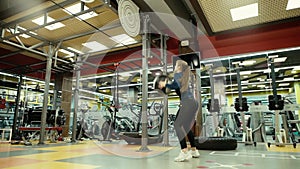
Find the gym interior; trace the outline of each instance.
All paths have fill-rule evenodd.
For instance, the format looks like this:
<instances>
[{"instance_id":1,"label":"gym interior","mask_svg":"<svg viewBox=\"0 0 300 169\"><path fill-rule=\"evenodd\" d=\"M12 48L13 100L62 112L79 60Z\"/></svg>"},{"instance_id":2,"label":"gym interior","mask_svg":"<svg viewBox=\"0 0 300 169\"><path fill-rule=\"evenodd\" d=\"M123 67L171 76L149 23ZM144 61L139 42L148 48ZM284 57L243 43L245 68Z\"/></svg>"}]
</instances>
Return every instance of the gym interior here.
<instances>
[{"instance_id":1,"label":"gym interior","mask_svg":"<svg viewBox=\"0 0 300 169\"><path fill-rule=\"evenodd\" d=\"M300 35L300 0L262 1L251 0L235 1L167 0L163 1L111 0L0 0L0 26L1 30L0 47L0 168L10 169L55 168L119 169L158 168L170 169L203 168L275 168L299 168L300 162ZM200 105L192 129L195 135L195 143L201 157L178 162L173 161L180 151L179 143L174 127L177 112L180 106L180 101L175 91L157 89L156 84L162 76L172 82L174 75L174 66L177 59L186 60L195 78L193 85L194 96Z\"/></svg>"}]
</instances>

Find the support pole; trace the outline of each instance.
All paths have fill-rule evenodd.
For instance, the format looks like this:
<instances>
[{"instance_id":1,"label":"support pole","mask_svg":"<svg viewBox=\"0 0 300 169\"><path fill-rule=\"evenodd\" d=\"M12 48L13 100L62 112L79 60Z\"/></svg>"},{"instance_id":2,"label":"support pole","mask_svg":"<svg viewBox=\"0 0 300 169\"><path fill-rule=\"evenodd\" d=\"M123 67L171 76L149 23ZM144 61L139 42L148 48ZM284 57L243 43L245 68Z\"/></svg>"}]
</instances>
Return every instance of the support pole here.
<instances>
[{"instance_id":1,"label":"support pole","mask_svg":"<svg viewBox=\"0 0 300 169\"><path fill-rule=\"evenodd\" d=\"M275 67L273 59L271 59L270 64L271 73L272 85L272 90L275 102L275 107L278 107L279 100L278 99L277 93L276 82Z\"/></svg>"},{"instance_id":2,"label":"support pole","mask_svg":"<svg viewBox=\"0 0 300 169\"><path fill-rule=\"evenodd\" d=\"M276 82L275 68L274 61L273 59L270 59L271 78L272 80L272 90L275 103L275 107L278 108L279 104L279 100L277 95ZM275 125L275 143L283 143L282 140L282 138L280 136L280 120L279 118L280 114L280 110L276 109L275 112L275 119L274 117Z\"/></svg>"},{"instance_id":3,"label":"support pole","mask_svg":"<svg viewBox=\"0 0 300 169\"><path fill-rule=\"evenodd\" d=\"M210 87L211 101L211 106L213 110L214 108L212 106L214 106L215 105L214 100L214 94L215 96L214 87L214 80L212 66L210 66L209 71L210 83L211 89Z\"/></svg>"},{"instance_id":4,"label":"support pole","mask_svg":"<svg viewBox=\"0 0 300 169\"><path fill-rule=\"evenodd\" d=\"M198 112L196 118L196 128L197 133L195 133L195 136L200 136L202 134L203 122L204 124L203 120L202 107L202 103L201 90L202 92L201 83L201 70L197 68L196 71L196 97L198 101L199 109L198 107Z\"/></svg>"},{"instance_id":5,"label":"support pole","mask_svg":"<svg viewBox=\"0 0 300 169\"><path fill-rule=\"evenodd\" d=\"M210 83L211 89L210 87L211 101L210 111L211 119L211 125L206 124L206 128L210 127L209 128L209 133L207 133L211 135L215 132L219 122L218 120L217 113L219 112L216 112L215 105L215 81L213 75L213 68L212 70L213 65L210 65L209 72L210 79Z\"/></svg>"},{"instance_id":6,"label":"support pole","mask_svg":"<svg viewBox=\"0 0 300 169\"><path fill-rule=\"evenodd\" d=\"M21 87L23 79L23 75L20 75L19 79L18 86L17 94L15 102L16 106L15 107L14 116L12 129L13 139L16 138L17 134L17 121L19 114L19 106L21 91Z\"/></svg>"},{"instance_id":7,"label":"support pole","mask_svg":"<svg viewBox=\"0 0 300 169\"><path fill-rule=\"evenodd\" d=\"M240 68L238 68L236 69L237 77L238 91L239 105L240 111L242 108L242 90L241 83L240 72ZM239 112L241 113L241 119L243 123L243 127L242 125L243 130L243 134L246 133L246 127L245 123L246 125L245 120L245 115L243 111Z\"/></svg>"},{"instance_id":8,"label":"support pole","mask_svg":"<svg viewBox=\"0 0 300 169\"><path fill-rule=\"evenodd\" d=\"M53 108L51 109L56 110L57 108L57 95L58 91L55 89L54 88L53 99Z\"/></svg>"},{"instance_id":9,"label":"support pole","mask_svg":"<svg viewBox=\"0 0 300 169\"><path fill-rule=\"evenodd\" d=\"M43 104L41 119L41 123L40 136L38 145L39 144L44 144L45 134L46 122L47 114L48 98L51 74L52 58L52 57L54 53L54 49L53 51L52 46L50 43L49 48L49 50L47 60L46 70L45 85L44 93Z\"/></svg>"},{"instance_id":10,"label":"support pole","mask_svg":"<svg viewBox=\"0 0 300 169\"><path fill-rule=\"evenodd\" d=\"M138 151L142 152L146 152L150 151L148 147L147 148L148 141L147 122L147 116L148 96L148 58L150 55L150 39L149 35L148 30L150 23L150 19L148 15L144 15L146 16L143 16L143 24L142 47L142 55L143 53L142 60L142 68L143 66L142 73L142 120L142 131L141 146L139 150Z\"/></svg>"},{"instance_id":11,"label":"support pole","mask_svg":"<svg viewBox=\"0 0 300 169\"><path fill-rule=\"evenodd\" d=\"M79 85L80 85L79 81L81 72L80 71L80 65L77 63L76 65L75 71L76 73L76 79L74 95L74 105L73 120L72 137L72 142L76 142L76 137L77 121L78 108L79 98ZM80 62L81 58L79 57L77 57L77 61L78 62Z\"/></svg>"},{"instance_id":12,"label":"support pole","mask_svg":"<svg viewBox=\"0 0 300 169\"><path fill-rule=\"evenodd\" d=\"M163 102L164 107L163 111L163 127L164 131L163 140L163 145L165 146L169 146L169 141L168 124L168 115L169 117L168 108L168 95L164 95ZM160 46L161 52L161 58L163 62L163 74L167 75L167 65L168 67L167 58L167 54L166 52L167 48L167 44L166 42L168 37L166 35L162 35L161 33L160 37L161 41L161 48Z\"/></svg>"}]
</instances>

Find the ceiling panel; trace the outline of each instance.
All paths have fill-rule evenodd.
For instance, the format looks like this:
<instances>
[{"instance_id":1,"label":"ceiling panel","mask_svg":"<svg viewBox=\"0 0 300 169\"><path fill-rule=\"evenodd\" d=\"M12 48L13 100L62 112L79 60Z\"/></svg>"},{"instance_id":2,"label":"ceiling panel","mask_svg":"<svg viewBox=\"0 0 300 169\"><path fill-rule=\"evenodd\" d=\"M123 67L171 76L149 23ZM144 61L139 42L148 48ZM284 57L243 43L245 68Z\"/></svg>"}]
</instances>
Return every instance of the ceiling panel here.
<instances>
[{"instance_id":1,"label":"ceiling panel","mask_svg":"<svg viewBox=\"0 0 300 169\"><path fill-rule=\"evenodd\" d=\"M211 28L214 33L219 32L251 26L268 23L276 21L298 17L300 16L300 9L286 10L286 7L288 0L276 0L272 1L260 0L252 0L234 1L230 0L220 1L208 1L198 0L198 1L207 21ZM256 17L236 21L232 21L232 18L230 13L230 9L248 5L254 3L258 3L258 11L259 15Z\"/></svg>"}]
</instances>

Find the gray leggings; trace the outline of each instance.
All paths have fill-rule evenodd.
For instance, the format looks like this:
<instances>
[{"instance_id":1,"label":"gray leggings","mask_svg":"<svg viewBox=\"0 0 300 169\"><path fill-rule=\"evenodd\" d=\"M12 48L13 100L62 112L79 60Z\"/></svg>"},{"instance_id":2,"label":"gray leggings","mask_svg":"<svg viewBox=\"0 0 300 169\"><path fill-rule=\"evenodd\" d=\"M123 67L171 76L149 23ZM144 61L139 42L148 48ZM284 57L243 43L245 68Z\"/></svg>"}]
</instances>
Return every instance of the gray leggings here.
<instances>
[{"instance_id":1,"label":"gray leggings","mask_svg":"<svg viewBox=\"0 0 300 169\"><path fill-rule=\"evenodd\" d=\"M187 136L191 145L191 147L195 147L194 139L194 135L191 129L195 122L195 116L197 112L198 108L198 103L193 99L182 99L181 102L181 106L178 111L176 117L174 124L175 129L178 139L180 142L181 149L187 148L187 146L185 138Z\"/></svg>"}]
</instances>

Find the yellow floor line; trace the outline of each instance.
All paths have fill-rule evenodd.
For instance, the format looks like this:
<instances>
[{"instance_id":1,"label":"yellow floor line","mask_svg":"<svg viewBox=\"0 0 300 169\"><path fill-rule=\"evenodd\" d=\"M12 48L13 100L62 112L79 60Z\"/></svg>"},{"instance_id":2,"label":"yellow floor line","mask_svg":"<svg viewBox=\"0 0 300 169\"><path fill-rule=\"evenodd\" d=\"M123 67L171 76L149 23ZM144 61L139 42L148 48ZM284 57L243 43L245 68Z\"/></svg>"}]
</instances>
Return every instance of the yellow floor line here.
<instances>
[{"instance_id":1,"label":"yellow floor line","mask_svg":"<svg viewBox=\"0 0 300 169\"><path fill-rule=\"evenodd\" d=\"M295 149L293 146L294 145L289 145L281 146L271 145L270 148L269 148L266 143L266 147L268 151L275 152L300 152L300 145L297 145Z\"/></svg>"}]
</instances>

